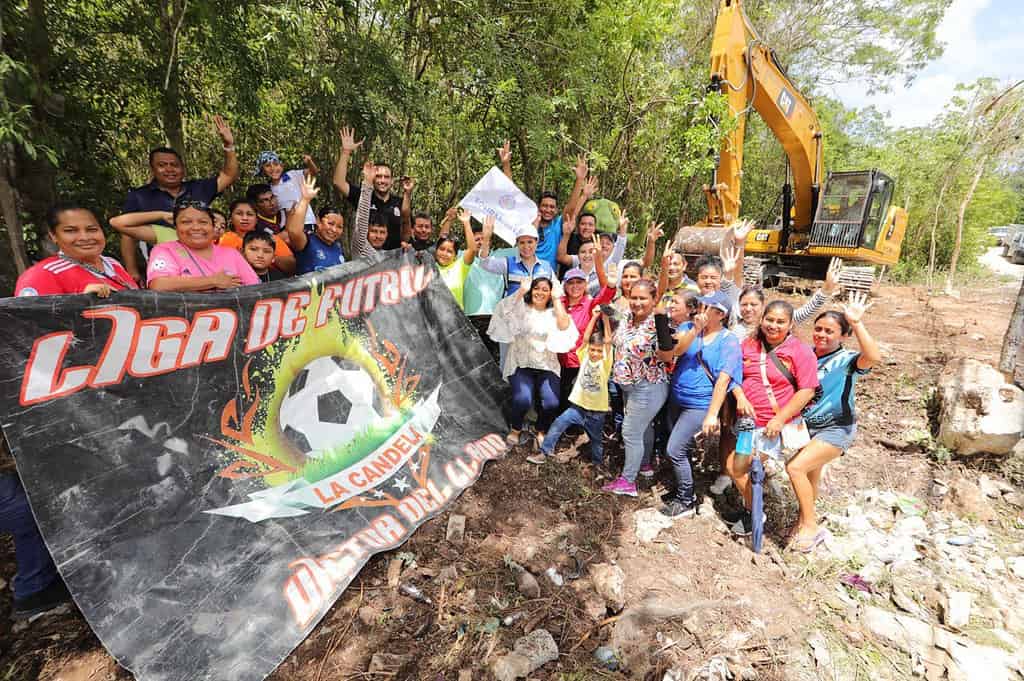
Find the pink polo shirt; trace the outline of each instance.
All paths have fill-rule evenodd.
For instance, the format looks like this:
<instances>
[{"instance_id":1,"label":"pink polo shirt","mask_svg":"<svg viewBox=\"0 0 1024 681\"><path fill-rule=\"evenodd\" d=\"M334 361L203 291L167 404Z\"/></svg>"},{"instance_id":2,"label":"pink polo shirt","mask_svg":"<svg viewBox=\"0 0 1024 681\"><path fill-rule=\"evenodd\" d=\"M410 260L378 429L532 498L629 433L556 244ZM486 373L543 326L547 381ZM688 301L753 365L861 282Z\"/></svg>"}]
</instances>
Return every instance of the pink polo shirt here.
<instances>
[{"instance_id":1,"label":"pink polo shirt","mask_svg":"<svg viewBox=\"0 0 1024 681\"><path fill-rule=\"evenodd\" d=\"M582 346L584 333L595 308L608 303L614 298L616 292L615 288L603 287L596 297L592 298L588 295L584 295L580 302L572 307L568 305L567 298L563 297L561 302L566 306L566 310L576 327L580 335L575 346L571 352L559 354L558 358L562 367L579 368L580 362L576 350Z\"/></svg>"},{"instance_id":2,"label":"pink polo shirt","mask_svg":"<svg viewBox=\"0 0 1024 681\"><path fill-rule=\"evenodd\" d=\"M234 249L216 245L212 246L212 259L206 259L177 241L158 244L151 249L146 281L151 282L156 279L169 276L200 277L210 276L219 272L224 272L238 276L243 285L259 285L260 280L251 267L244 259L240 252Z\"/></svg>"}]
</instances>

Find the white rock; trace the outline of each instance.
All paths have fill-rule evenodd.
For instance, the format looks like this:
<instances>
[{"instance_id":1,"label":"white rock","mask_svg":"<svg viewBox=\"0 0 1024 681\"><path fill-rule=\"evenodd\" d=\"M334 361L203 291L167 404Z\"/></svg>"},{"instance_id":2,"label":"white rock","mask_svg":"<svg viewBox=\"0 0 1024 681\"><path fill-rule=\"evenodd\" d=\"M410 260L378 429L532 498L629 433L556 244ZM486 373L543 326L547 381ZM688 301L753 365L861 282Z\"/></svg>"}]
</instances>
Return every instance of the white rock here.
<instances>
[{"instance_id":1,"label":"white rock","mask_svg":"<svg viewBox=\"0 0 1024 681\"><path fill-rule=\"evenodd\" d=\"M590 567L590 577L596 592L604 599L606 604L615 612L619 612L625 606L625 575L621 568L615 565L607 564L595 564Z\"/></svg>"},{"instance_id":2,"label":"white rock","mask_svg":"<svg viewBox=\"0 0 1024 681\"><path fill-rule=\"evenodd\" d=\"M967 625L970 619L971 606L973 598L971 593L959 591L953 591L948 594L947 598L947 602L944 609L943 618L944 623L949 626L954 628L961 629Z\"/></svg>"},{"instance_id":3,"label":"white rock","mask_svg":"<svg viewBox=\"0 0 1024 681\"><path fill-rule=\"evenodd\" d=\"M909 537L923 537L929 535L929 531L926 521L920 516L904 516L897 521L894 530L897 534Z\"/></svg>"},{"instance_id":4,"label":"white rock","mask_svg":"<svg viewBox=\"0 0 1024 681\"><path fill-rule=\"evenodd\" d=\"M514 681L518 678L526 677L545 664L558 659L559 652L557 645L552 636L546 629L536 629L529 634L517 640L514 646L513 652L496 660L492 668L495 678L499 681Z\"/></svg>"},{"instance_id":5,"label":"white rock","mask_svg":"<svg viewBox=\"0 0 1024 681\"><path fill-rule=\"evenodd\" d=\"M1006 565L1002 558L998 556L990 556L985 562L983 568L984 572L989 575L994 575L1005 572L1006 568Z\"/></svg>"},{"instance_id":6,"label":"white rock","mask_svg":"<svg viewBox=\"0 0 1024 681\"><path fill-rule=\"evenodd\" d=\"M1013 575L1019 579L1024 579L1024 556L1017 556L1005 561Z\"/></svg>"},{"instance_id":7,"label":"white rock","mask_svg":"<svg viewBox=\"0 0 1024 681\"><path fill-rule=\"evenodd\" d=\"M991 366L970 358L957 358L946 365L940 377L938 391L942 406L939 418L939 442L960 454L973 454L983 452L1007 455L1021 438L1024 427L1024 391L1014 385L1006 383L1001 373Z\"/></svg>"},{"instance_id":8,"label":"white rock","mask_svg":"<svg viewBox=\"0 0 1024 681\"><path fill-rule=\"evenodd\" d=\"M983 475L978 478L978 484L981 491L984 495L990 498L1000 498L1002 494L1002 490L996 482L987 476Z\"/></svg>"},{"instance_id":9,"label":"white rock","mask_svg":"<svg viewBox=\"0 0 1024 681\"><path fill-rule=\"evenodd\" d=\"M653 541L663 529L667 529L673 525L672 519L662 514L655 508L645 508L634 513L635 533L638 539L642 543L648 543Z\"/></svg>"}]
</instances>

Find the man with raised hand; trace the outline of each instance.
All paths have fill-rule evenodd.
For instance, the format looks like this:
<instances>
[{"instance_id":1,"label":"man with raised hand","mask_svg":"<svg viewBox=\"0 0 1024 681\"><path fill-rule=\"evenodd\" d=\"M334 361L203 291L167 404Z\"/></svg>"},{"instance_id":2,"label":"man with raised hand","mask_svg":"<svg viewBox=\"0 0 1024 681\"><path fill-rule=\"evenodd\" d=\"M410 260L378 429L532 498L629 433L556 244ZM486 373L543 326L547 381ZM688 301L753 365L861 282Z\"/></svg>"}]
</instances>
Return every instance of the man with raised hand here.
<instances>
[{"instance_id":1,"label":"man with raised hand","mask_svg":"<svg viewBox=\"0 0 1024 681\"><path fill-rule=\"evenodd\" d=\"M386 225L388 234L381 250L391 250L399 247L403 240L408 240L408 235L403 233L402 199L390 193L393 183L392 168L386 163L378 162L374 164L377 174L372 183L372 193L369 206L371 212L379 222ZM350 184L346 179L352 154L364 144L365 138L357 143L354 138L355 132L353 128L345 126L340 132L342 146L340 156L336 166L333 181L338 190L345 196L353 207L358 207L361 195L362 187Z\"/></svg>"},{"instance_id":2,"label":"man with raised hand","mask_svg":"<svg viewBox=\"0 0 1024 681\"><path fill-rule=\"evenodd\" d=\"M221 116L217 115L213 119L216 131L222 142L224 154L224 162L218 174L209 178L185 179L186 168L180 154L171 147L156 147L149 152L149 162L152 178L150 182L129 192L123 206L122 213L132 213L156 211L171 213L177 201L186 200L198 201L208 205L238 178L239 168L232 131ZM146 281L139 264L137 241L131 237L121 234L121 255L126 270L138 283ZM170 222L161 221L157 223L170 227Z\"/></svg>"}]
</instances>

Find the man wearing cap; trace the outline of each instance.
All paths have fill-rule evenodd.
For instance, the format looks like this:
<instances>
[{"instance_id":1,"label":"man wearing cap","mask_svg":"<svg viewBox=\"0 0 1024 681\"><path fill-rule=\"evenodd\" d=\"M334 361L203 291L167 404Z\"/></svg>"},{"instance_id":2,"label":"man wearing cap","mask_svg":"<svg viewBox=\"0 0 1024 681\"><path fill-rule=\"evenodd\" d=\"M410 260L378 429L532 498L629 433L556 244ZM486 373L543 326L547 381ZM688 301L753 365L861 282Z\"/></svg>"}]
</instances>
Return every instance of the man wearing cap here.
<instances>
[{"instance_id":1,"label":"man wearing cap","mask_svg":"<svg viewBox=\"0 0 1024 681\"><path fill-rule=\"evenodd\" d=\"M692 517L696 512L696 500L690 458L695 448L695 436L699 431L709 436L720 431L719 413L729 392L740 389L743 377L743 360L739 338L725 327L732 305L730 297L721 290L697 298L701 307L691 320L680 325L674 337L676 345L671 350L658 350L658 359L665 362L676 361L670 381L669 403L679 412L668 441L667 454L672 463L676 481L676 491L660 512L671 517Z\"/></svg>"},{"instance_id":2,"label":"man wearing cap","mask_svg":"<svg viewBox=\"0 0 1024 681\"><path fill-rule=\"evenodd\" d=\"M567 407L570 394L580 369L580 362L577 351L584 341L584 333L596 308L611 301L616 293L615 286L617 282L610 282L607 277L602 258L598 253L594 265L600 289L594 298L588 294L588 276L581 268L573 268L567 271L563 277L563 286L565 293L563 305L581 335L575 347L571 351L557 355L562 369L561 370L560 402L562 410Z\"/></svg>"},{"instance_id":3,"label":"man wearing cap","mask_svg":"<svg viewBox=\"0 0 1024 681\"><path fill-rule=\"evenodd\" d=\"M276 152L267 150L260 153L256 165L254 177L263 176L268 182L280 208L287 214L291 212L294 206L302 197L301 185L305 178L314 177L318 174L319 170L310 155L303 155L304 168L294 169L286 172L280 158ZM304 225L316 225L316 218L311 206L307 206L304 221Z\"/></svg>"}]
</instances>

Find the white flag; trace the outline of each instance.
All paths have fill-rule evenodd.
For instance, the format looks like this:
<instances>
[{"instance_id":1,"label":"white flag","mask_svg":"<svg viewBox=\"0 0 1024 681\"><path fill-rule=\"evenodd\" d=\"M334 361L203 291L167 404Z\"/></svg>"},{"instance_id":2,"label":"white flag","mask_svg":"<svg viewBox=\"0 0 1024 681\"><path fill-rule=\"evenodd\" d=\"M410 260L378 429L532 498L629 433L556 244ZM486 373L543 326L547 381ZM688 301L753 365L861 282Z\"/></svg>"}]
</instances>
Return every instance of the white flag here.
<instances>
[{"instance_id":1,"label":"white flag","mask_svg":"<svg viewBox=\"0 0 1024 681\"><path fill-rule=\"evenodd\" d=\"M515 234L518 229L533 222L537 214L537 205L525 194L497 167L492 167L464 197L460 205L479 221L490 215L495 215L495 234L511 245L515 245Z\"/></svg>"}]
</instances>

